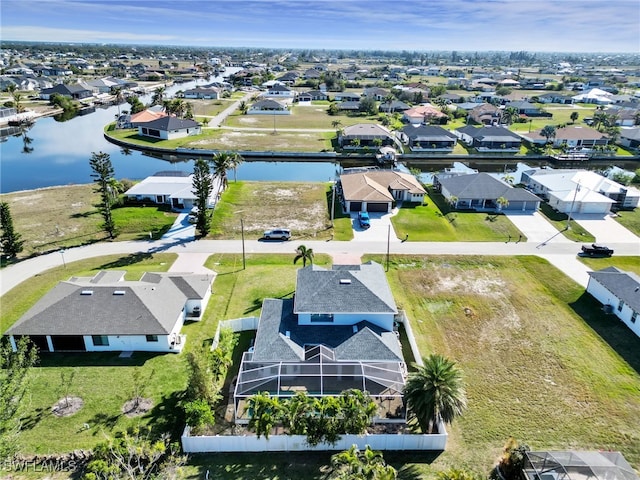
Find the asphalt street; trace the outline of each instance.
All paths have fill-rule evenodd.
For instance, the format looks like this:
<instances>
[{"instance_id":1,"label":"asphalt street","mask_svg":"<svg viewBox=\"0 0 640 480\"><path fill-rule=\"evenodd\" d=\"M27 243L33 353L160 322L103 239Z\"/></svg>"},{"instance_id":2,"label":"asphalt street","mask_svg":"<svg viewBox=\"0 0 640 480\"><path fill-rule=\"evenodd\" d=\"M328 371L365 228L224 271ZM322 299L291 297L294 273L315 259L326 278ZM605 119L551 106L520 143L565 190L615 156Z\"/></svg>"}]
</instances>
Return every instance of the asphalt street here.
<instances>
[{"instance_id":1,"label":"asphalt street","mask_svg":"<svg viewBox=\"0 0 640 480\"><path fill-rule=\"evenodd\" d=\"M354 258L366 254L380 254L382 263L388 250L391 254L461 255L535 255L546 259L581 285L586 286L588 268L576 258L580 246L574 243L560 242L539 243L533 242L452 242L389 242L382 240L367 241L363 240L346 242L336 241L313 241L295 238L287 242L277 241L245 240L245 253L284 253L294 255L296 247L301 244L313 249L315 253L323 253L338 257ZM227 253L242 253L242 240L194 240L190 238L165 238L157 241L106 242L69 249L31 258L9 266L0 271L0 295L3 295L27 279L50 268L59 267L69 262L105 255L118 254L122 255L149 252L166 252L194 254L202 255L188 255L192 262L181 260L180 269L191 268L192 272L201 269L203 260L207 255L201 254ZM608 244L615 250L615 255L640 255L640 242Z\"/></svg>"}]
</instances>

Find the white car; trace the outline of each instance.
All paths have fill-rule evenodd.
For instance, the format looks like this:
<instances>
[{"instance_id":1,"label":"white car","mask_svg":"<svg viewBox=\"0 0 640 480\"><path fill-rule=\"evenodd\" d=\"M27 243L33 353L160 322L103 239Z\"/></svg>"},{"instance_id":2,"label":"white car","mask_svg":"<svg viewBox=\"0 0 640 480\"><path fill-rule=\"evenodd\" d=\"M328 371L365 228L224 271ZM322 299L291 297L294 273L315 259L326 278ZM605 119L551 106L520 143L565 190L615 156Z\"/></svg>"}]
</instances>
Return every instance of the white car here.
<instances>
[{"instance_id":1,"label":"white car","mask_svg":"<svg viewBox=\"0 0 640 480\"><path fill-rule=\"evenodd\" d=\"M199 210L198 207L194 206L189 213L187 218L189 223L193 224L197 223L197 219Z\"/></svg>"}]
</instances>

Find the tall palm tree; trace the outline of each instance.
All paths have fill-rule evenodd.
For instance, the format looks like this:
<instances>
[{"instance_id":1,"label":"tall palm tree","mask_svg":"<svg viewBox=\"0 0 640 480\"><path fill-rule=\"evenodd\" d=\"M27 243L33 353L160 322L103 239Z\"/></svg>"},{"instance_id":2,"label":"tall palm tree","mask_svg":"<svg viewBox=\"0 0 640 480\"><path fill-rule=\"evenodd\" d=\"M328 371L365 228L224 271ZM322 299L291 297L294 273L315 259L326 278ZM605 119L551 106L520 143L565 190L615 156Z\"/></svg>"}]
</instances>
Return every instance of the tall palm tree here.
<instances>
[{"instance_id":1,"label":"tall palm tree","mask_svg":"<svg viewBox=\"0 0 640 480\"><path fill-rule=\"evenodd\" d=\"M258 439L263 434L267 440L272 429L280 420L282 412L282 407L279 402L277 397L271 397L267 391L250 397L247 402L247 410L250 414L250 418L248 428L256 433Z\"/></svg>"},{"instance_id":2,"label":"tall palm tree","mask_svg":"<svg viewBox=\"0 0 640 480\"><path fill-rule=\"evenodd\" d=\"M579 113L575 111L570 114L570 119L572 122L573 124L579 117Z\"/></svg>"},{"instance_id":3,"label":"tall palm tree","mask_svg":"<svg viewBox=\"0 0 640 480\"><path fill-rule=\"evenodd\" d=\"M312 265L313 263L314 253L312 249L308 248L304 245L297 246L296 252L297 254L293 261L294 264L296 264L298 260L302 259L303 263L303 267L305 267L308 260Z\"/></svg>"},{"instance_id":4,"label":"tall palm tree","mask_svg":"<svg viewBox=\"0 0 640 480\"><path fill-rule=\"evenodd\" d=\"M113 89L112 93L114 97L114 99L118 107L118 117L120 117L121 113L120 105L124 102L124 95L122 87L117 87Z\"/></svg>"},{"instance_id":5,"label":"tall palm tree","mask_svg":"<svg viewBox=\"0 0 640 480\"><path fill-rule=\"evenodd\" d=\"M228 183L227 178L227 172L231 167L231 160L229 152L218 152L213 156L212 163L213 172L214 176L219 179L219 185L218 190L216 198L219 197L221 192L226 188Z\"/></svg>"},{"instance_id":6,"label":"tall palm tree","mask_svg":"<svg viewBox=\"0 0 640 480\"><path fill-rule=\"evenodd\" d=\"M154 93L152 99L152 105L162 105L164 101L164 98L166 89L164 86L160 86L154 90Z\"/></svg>"},{"instance_id":7,"label":"tall palm tree","mask_svg":"<svg viewBox=\"0 0 640 480\"><path fill-rule=\"evenodd\" d=\"M518 119L519 115L518 110L514 107L507 107L502 113L502 120L505 124L510 125L512 124Z\"/></svg>"},{"instance_id":8,"label":"tall palm tree","mask_svg":"<svg viewBox=\"0 0 640 480\"><path fill-rule=\"evenodd\" d=\"M395 100L395 96L391 93L390 93L386 95L383 100L383 104L386 104L387 106L387 113L391 113L392 102Z\"/></svg>"},{"instance_id":9,"label":"tall palm tree","mask_svg":"<svg viewBox=\"0 0 640 480\"><path fill-rule=\"evenodd\" d=\"M415 421L423 433L432 433L439 422L450 423L466 409L466 396L462 380L462 373L454 362L439 354L433 354L423 359L424 366L415 365L416 370L410 374L404 389L404 396L407 403L409 421Z\"/></svg>"},{"instance_id":10,"label":"tall palm tree","mask_svg":"<svg viewBox=\"0 0 640 480\"><path fill-rule=\"evenodd\" d=\"M501 211L501 210L509 205L509 200L502 196L496 199L496 203L498 207L498 210Z\"/></svg>"},{"instance_id":11,"label":"tall palm tree","mask_svg":"<svg viewBox=\"0 0 640 480\"><path fill-rule=\"evenodd\" d=\"M244 158L238 153L237 152L233 152L228 155L230 155L229 162L230 167L233 169L234 173L234 183L237 182L237 170L238 166L244 162Z\"/></svg>"}]
</instances>

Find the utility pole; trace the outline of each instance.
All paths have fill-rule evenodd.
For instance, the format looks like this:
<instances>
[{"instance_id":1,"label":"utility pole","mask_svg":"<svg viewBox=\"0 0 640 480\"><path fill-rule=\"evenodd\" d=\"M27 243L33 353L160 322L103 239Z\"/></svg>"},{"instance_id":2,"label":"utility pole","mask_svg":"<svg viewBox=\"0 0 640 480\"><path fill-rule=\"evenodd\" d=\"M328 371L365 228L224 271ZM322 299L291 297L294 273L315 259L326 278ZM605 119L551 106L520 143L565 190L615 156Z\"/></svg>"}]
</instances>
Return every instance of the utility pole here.
<instances>
[{"instance_id":1,"label":"utility pole","mask_svg":"<svg viewBox=\"0 0 640 480\"><path fill-rule=\"evenodd\" d=\"M389 267L390 245L390 231L391 225L388 225L387 247L386 262L386 270L388 273Z\"/></svg>"},{"instance_id":2,"label":"utility pole","mask_svg":"<svg viewBox=\"0 0 640 480\"><path fill-rule=\"evenodd\" d=\"M570 229L570 225L571 217L573 212L574 206L576 200L577 194L580 190L580 183L579 181L574 192L574 194L569 213L565 230L569 230Z\"/></svg>"},{"instance_id":3,"label":"utility pole","mask_svg":"<svg viewBox=\"0 0 640 480\"><path fill-rule=\"evenodd\" d=\"M242 252L243 270L247 269L246 268L246 264L245 247L245 240L244 229L243 218L242 215L240 219L241 227L242 248Z\"/></svg>"},{"instance_id":4,"label":"utility pole","mask_svg":"<svg viewBox=\"0 0 640 480\"><path fill-rule=\"evenodd\" d=\"M333 228L334 222L334 218L335 198L336 182L334 178L332 186L332 193L331 212L330 216L331 218L331 225Z\"/></svg>"}]
</instances>

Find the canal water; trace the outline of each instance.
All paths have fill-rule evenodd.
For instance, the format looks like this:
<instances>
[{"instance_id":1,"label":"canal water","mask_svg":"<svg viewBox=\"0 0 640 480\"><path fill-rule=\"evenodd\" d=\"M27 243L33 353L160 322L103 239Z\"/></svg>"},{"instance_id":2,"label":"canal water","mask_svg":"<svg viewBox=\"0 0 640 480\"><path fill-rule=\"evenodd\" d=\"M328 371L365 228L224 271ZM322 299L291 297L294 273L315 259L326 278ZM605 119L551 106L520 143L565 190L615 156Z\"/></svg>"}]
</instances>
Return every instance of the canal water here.
<instances>
[{"instance_id":1,"label":"canal water","mask_svg":"<svg viewBox=\"0 0 640 480\"><path fill-rule=\"evenodd\" d=\"M52 117L42 118L36 121L32 128L22 134L4 137L0 146L0 193L4 193L59 185L91 183L92 179L89 162L92 152L104 152L109 154L115 171L116 178L141 179L161 170L184 171L193 172L193 160L166 161L132 150L125 152L121 148L106 141L103 136L104 125L115 120L118 113L118 106L113 106L106 108L98 108L95 113L76 117L60 123ZM336 175L336 165L331 162L295 162L260 161L242 163L236 172L239 180L300 181L328 181ZM167 95L199 85L210 83L213 79L177 84L167 88ZM144 102L150 102L150 96L140 98ZM120 109L127 109L129 104L121 104Z\"/></svg>"}]
</instances>

